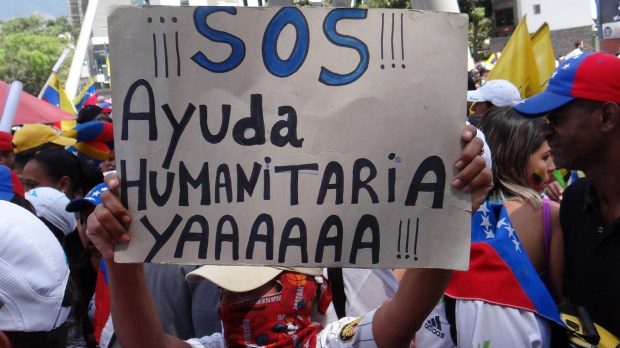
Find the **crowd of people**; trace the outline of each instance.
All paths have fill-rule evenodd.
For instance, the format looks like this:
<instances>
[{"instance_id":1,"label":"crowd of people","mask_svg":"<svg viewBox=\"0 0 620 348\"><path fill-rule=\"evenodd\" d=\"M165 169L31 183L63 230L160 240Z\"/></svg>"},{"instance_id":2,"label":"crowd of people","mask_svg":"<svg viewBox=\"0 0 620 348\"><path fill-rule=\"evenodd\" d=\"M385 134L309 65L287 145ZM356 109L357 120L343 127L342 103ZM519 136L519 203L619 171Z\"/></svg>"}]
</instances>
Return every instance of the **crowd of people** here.
<instances>
[{"instance_id":1,"label":"crowd of people","mask_svg":"<svg viewBox=\"0 0 620 348\"><path fill-rule=\"evenodd\" d=\"M325 269L290 267L206 266L115 263L114 248L129 241L128 226L132 217L120 200L110 117L100 107L90 106L79 112L75 129L63 133L46 124L26 124L11 133L0 133L0 347L409 347L541 347L566 346L567 330L559 315L558 305L573 304L582 306L609 337L620 337L620 253L615 249L620 241L620 182L614 179L620 163L620 58L605 53L570 53L551 77L546 90L525 100L509 80L486 80L487 68L472 72L467 111L468 124L460 135L463 146L454 163L453 187L472 195L471 258L468 272L437 269ZM586 174L566 187L557 187L557 168Z\"/></svg>"}]
</instances>

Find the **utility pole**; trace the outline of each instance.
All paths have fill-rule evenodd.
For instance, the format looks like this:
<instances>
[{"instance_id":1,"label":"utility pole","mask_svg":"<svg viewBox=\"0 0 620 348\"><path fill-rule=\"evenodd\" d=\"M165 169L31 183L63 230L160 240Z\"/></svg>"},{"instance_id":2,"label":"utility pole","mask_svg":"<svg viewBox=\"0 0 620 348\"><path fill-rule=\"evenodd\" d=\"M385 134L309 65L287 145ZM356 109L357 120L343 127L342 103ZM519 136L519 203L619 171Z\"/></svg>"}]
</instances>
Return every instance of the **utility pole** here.
<instances>
[{"instance_id":1,"label":"utility pole","mask_svg":"<svg viewBox=\"0 0 620 348\"><path fill-rule=\"evenodd\" d=\"M74 53L73 60L71 64L67 80L65 86L65 90L70 101L74 99L77 93L82 67L84 62L90 39L96 11L99 0L89 0L88 5L83 20L79 36Z\"/></svg>"}]
</instances>

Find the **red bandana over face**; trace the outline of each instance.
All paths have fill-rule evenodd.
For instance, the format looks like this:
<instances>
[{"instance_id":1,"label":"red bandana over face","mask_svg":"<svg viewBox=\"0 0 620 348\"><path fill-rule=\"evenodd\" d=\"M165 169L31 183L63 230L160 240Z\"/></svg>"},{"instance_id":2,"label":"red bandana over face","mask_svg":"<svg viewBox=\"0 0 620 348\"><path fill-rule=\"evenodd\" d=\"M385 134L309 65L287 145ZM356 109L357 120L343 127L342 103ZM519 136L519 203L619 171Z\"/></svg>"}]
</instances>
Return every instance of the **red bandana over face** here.
<instances>
[{"instance_id":1,"label":"red bandana over face","mask_svg":"<svg viewBox=\"0 0 620 348\"><path fill-rule=\"evenodd\" d=\"M239 304L221 305L219 309L219 314L223 324L226 343L228 347L260 346L269 347L316 347L316 336L322 329L321 324L311 321L312 304L315 297L319 298L318 307L320 313L324 314L331 301L331 292L326 278L320 276L315 281L315 277L297 273L284 271L277 278L282 287L282 291L277 294L265 296L258 299Z\"/></svg>"}]
</instances>

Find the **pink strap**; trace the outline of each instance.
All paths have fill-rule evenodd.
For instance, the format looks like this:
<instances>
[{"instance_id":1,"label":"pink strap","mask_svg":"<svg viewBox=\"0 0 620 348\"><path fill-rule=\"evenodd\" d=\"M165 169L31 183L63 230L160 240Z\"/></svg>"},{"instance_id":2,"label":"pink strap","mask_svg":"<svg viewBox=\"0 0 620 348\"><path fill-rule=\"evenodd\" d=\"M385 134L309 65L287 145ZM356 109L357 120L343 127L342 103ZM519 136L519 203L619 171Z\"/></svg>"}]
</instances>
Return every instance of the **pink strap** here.
<instances>
[{"instance_id":1,"label":"pink strap","mask_svg":"<svg viewBox=\"0 0 620 348\"><path fill-rule=\"evenodd\" d=\"M550 201L548 197L544 197L542 203L543 213L544 235L545 250L546 254L547 264L549 263L550 251L551 229L551 210Z\"/></svg>"}]
</instances>

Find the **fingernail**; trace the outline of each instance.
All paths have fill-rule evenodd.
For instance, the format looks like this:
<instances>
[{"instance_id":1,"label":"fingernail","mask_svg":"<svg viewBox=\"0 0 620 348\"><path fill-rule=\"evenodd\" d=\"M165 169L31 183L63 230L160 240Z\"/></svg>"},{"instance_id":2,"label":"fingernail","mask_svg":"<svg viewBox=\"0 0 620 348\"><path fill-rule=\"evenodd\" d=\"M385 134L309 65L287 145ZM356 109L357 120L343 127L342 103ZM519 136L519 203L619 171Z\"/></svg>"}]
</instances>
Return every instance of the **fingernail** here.
<instances>
[{"instance_id":1,"label":"fingernail","mask_svg":"<svg viewBox=\"0 0 620 348\"><path fill-rule=\"evenodd\" d=\"M124 234L121 237L121 242L123 243L127 243L129 242L129 238L128 235Z\"/></svg>"},{"instance_id":2,"label":"fingernail","mask_svg":"<svg viewBox=\"0 0 620 348\"><path fill-rule=\"evenodd\" d=\"M460 160L458 161L454 164L455 168L459 169L463 169L462 168L464 164L464 162Z\"/></svg>"},{"instance_id":3,"label":"fingernail","mask_svg":"<svg viewBox=\"0 0 620 348\"><path fill-rule=\"evenodd\" d=\"M121 218L123 223L126 224L130 223L131 219L131 217L127 215L123 215L125 216L121 216L123 217Z\"/></svg>"},{"instance_id":4,"label":"fingernail","mask_svg":"<svg viewBox=\"0 0 620 348\"><path fill-rule=\"evenodd\" d=\"M473 135L474 134L470 131L466 131L465 134L467 137L472 137Z\"/></svg>"},{"instance_id":5,"label":"fingernail","mask_svg":"<svg viewBox=\"0 0 620 348\"><path fill-rule=\"evenodd\" d=\"M115 187L117 183L117 180L115 179L111 179L109 182L109 187Z\"/></svg>"},{"instance_id":6,"label":"fingernail","mask_svg":"<svg viewBox=\"0 0 620 348\"><path fill-rule=\"evenodd\" d=\"M461 181L461 180L457 178L456 180L455 178L452 182L452 185L456 187L460 186L462 182Z\"/></svg>"}]
</instances>

